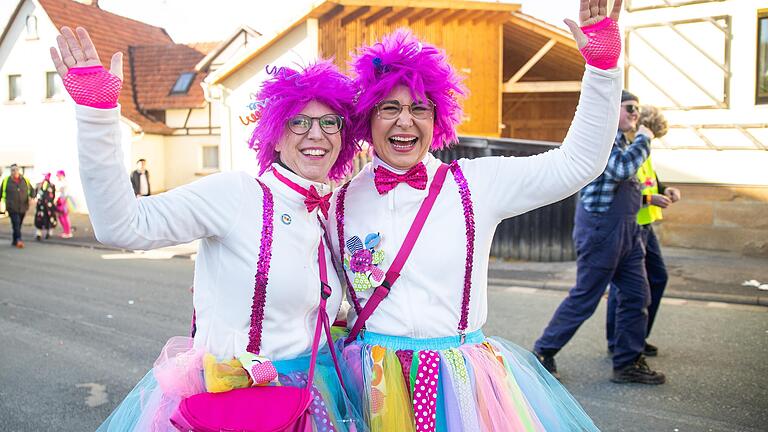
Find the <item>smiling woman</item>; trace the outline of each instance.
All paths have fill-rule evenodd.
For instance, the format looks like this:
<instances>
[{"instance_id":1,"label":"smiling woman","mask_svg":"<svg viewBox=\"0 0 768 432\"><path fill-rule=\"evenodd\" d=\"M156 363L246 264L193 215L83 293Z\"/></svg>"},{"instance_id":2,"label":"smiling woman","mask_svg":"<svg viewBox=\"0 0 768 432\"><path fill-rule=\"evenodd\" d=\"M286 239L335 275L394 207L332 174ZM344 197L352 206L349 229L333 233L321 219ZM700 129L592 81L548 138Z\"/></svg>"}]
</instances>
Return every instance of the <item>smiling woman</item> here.
<instances>
[{"instance_id":1,"label":"smiling woman","mask_svg":"<svg viewBox=\"0 0 768 432\"><path fill-rule=\"evenodd\" d=\"M148 250L200 240L195 269L193 300L196 318L193 337L175 337L169 341L155 365L98 430L105 431L242 430L260 430L264 424L300 424L313 430L365 431L365 425L346 397L328 348L321 351L323 327L330 341L328 315L335 316L340 306L342 294L337 274L331 271L330 251L322 238L330 193L327 178L344 176L357 146L341 120L352 110L353 83L328 61L319 61L300 70L278 67L260 89L261 115L251 143L262 166L258 179L244 172L219 173L162 194L137 198L124 171L120 132L120 108L117 103L122 84L122 55L114 54L109 72L103 68L87 30L63 28L51 53L56 69L77 105L78 151L85 194L96 237L103 243L128 249ZM272 400L287 402L277 407Z\"/></svg>"}]
</instances>

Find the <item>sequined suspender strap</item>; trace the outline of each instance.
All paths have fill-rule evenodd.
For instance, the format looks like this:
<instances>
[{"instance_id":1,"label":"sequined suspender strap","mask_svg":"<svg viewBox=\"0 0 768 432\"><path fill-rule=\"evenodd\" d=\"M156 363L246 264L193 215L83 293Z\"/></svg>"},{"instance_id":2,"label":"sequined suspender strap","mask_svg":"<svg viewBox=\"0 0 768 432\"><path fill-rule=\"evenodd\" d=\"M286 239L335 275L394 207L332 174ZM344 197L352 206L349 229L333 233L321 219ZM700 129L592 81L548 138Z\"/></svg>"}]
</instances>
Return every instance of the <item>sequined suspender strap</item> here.
<instances>
[{"instance_id":1,"label":"sequined suspender strap","mask_svg":"<svg viewBox=\"0 0 768 432\"><path fill-rule=\"evenodd\" d=\"M458 187L464 212L465 224L467 241L465 265L464 285L463 290L461 310L461 316L458 329L462 344L464 342L468 323L471 289L471 285L474 257L475 231L475 224L473 206L467 180L457 162L458 161L454 161L450 164L450 168Z\"/></svg>"},{"instance_id":2,"label":"sequined suspender strap","mask_svg":"<svg viewBox=\"0 0 768 432\"><path fill-rule=\"evenodd\" d=\"M257 269L255 277L253 302L251 309L251 321L247 351L259 355L261 344L262 328L266 298L266 291L272 251L273 228L274 212L274 202L272 194L269 188L260 180L256 179L263 191L263 216L261 239Z\"/></svg>"}]
</instances>

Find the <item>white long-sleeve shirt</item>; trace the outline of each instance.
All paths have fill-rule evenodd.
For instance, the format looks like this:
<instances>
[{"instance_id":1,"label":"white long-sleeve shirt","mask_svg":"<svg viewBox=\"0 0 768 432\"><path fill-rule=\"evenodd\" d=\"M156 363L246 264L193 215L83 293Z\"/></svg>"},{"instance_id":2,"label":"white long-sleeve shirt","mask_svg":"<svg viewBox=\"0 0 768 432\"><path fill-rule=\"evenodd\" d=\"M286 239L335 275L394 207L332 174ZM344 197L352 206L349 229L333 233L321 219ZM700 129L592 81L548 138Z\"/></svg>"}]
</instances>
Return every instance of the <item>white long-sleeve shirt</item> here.
<instances>
[{"instance_id":1,"label":"white long-sleeve shirt","mask_svg":"<svg viewBox=\"0 0 768 432\"><path fill-rule=\"evenodd\" d=\"M144 250L201 240L195 266L193 299L197 317L195 344L222 359L228 359L244 352L249 340L251 310L262 229L263 192L256 180L243 172L230 172L212 175L192 183L155 196L136 198L124 170L120 144L120 108L104 110L77 106L79 161L85 195L96 237L103 243L123 248ZM274 198L274 230L262 334L261 354L275 360L292 358L311 349L320 295L320 284L317 254L322 229L317 219L317 209L308 214L302 196L268 172L260 178L270 189ZM336 316L342 296L337 275L333 270L330 253L326 252L329 283L334 290L327 307L329 316ZM328 185L307 181L276 164L272 167L294 182L306 188L313 184L321 195L330 192Z\"/></svg>"},{"instance_id":2,"label":"white long-sleeve shirt","mask_svg":"<svg viewBox=\"0 0 768 432\"><path fill-rule=\"evenodd\" d=\"M495 229L502 220L566 198L596 178L605 168L618 124L622 78L620 69L603 70L587 66L583 79L580 99L573 122L563 143L559 148L532 157L490 157L457 161L467 180L472 199L475 219L474 255L468 332L480 329L487 320L487 275L490 250ZM369 331L397 336L428 338L456 335L460 318L467 246L464 212L458 186L449 172L441 191L413 249L390 293L368 320L365 326ZM384 251L384 260L379 266L385 273L398 252L419 208L430 189L418 190L402 182L385 195L380 195L374 187L374 169L381 164L395 173L402 173L375 157L351 182L346 193L345 205L344 242L354 235L363 239L370 233L381 233L381 244L375 249ZM430 184L441 162L429 153L424 160ZM339 251L335 213L338 195L332 201L331 230L335 253ZM363 306L373 289L356 293ZM351 328L355 319L353 308L348 321ZM355 273L348 270L347 274L352 281Z\"/></svg>"}]
</instances>

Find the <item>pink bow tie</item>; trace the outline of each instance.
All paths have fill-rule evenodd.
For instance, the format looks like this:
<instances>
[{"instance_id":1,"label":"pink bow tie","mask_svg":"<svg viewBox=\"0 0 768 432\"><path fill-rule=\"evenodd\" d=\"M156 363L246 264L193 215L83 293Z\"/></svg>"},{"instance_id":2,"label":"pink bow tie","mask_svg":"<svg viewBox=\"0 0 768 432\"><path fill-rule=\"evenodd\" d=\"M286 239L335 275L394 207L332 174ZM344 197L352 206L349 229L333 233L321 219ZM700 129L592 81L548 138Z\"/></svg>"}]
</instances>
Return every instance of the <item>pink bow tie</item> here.
<instances>
[{"instance_id":1,"label":"pink bow tie","mask_svg":"<svg viewBox=\"0 0 768 432\"><path fill-rule=\"evenodd\" d=\"M307 208L308 212L312 212L314 209L319 207L323 215L328 219L328 213L330 206L330 199L331 195L330 193L323 196L320 196L318 192L314 186L310 186L307 191L306 196L304 202Z\"/></svg>"},{"instance_id":2,"label":"pink bow tie","mask_svg":"<svg viewBox=\"0 0 768 432\"><path fill-rule=\"evenodd\" d=\"M374 178L375 186L379 194L383 195L387 193L400 183L404 182L416 189L421 190L426 189L427 175L426 169L423 163L419 163L403 174L397 174L379 165L374 171Z\"/></svg>"},{"instance_id":3,"label":"pink bow tie","mask_svg":"<svg viewBox=\"0 0 768 432\"><path fill-rule=\"evenodd\" d=\"M304 204L306 205L307 211L311 213L313 211L318 207L327 220L330 207L330 199L332 194L330 193L323 196L320 196L314 185L310 185L309 189L304 188L281 174L275 169L271 170L275 177L287 186L295 191L305 197Z\"/></svg>"}]
</instances>

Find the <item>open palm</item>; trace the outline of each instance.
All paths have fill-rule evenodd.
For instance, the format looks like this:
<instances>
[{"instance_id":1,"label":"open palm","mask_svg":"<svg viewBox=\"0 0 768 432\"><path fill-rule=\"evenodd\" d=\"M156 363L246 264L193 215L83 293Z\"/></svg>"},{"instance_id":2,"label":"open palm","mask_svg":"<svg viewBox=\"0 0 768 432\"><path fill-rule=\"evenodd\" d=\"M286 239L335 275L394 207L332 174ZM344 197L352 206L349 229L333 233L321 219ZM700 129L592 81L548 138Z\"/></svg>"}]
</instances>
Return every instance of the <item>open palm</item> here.
<instances>
[{"instance_id":1,"label":"open palm","mask_svg":"<svg viewBox=\"0 0 768 432\"><path fill-rule=\"evenodd\" d=\"M74 33L70 27L61 27L61 33L57 38L58 49L51 47L50 52L52 60L59 75L63 78L67 75L69 69L102 65L95 47L87 31L83 27L78 27ZM110 72L122 80L123 79L122 66L122 53L118 52L112 56L111 61Z\"/></svg>"},{"instance_id":2,"label":"open palm","mask_svg":"<svg viewBox=\"0 0 768 432\"><path fill-rule=\"evenodd\" d=\"M581 29L583 27L595 24L608 17L618 22L622 6L622 0L615 0L609 16L608 11L608 0L580 0L579 25L569 19L564 20L565 24L569 27L579 48L583 48L588 42L587 38Z\"/></svg>"}]
</instances>

